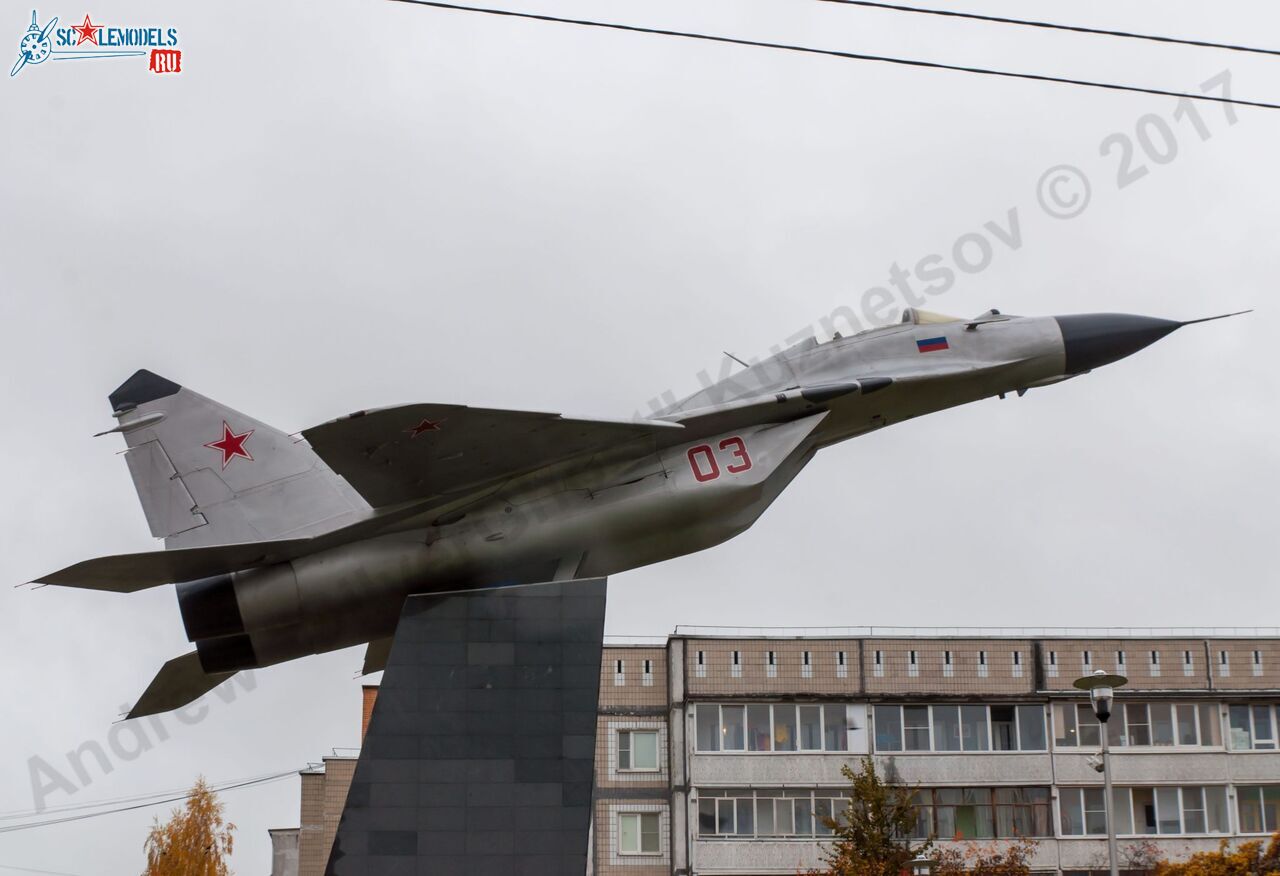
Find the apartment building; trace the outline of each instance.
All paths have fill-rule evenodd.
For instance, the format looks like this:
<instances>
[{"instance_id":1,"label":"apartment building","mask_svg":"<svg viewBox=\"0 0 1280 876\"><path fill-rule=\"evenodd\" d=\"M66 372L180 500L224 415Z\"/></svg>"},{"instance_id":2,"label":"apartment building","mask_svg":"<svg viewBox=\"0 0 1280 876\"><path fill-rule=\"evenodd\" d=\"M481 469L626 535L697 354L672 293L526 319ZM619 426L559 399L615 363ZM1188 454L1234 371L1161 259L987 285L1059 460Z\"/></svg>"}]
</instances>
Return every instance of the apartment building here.
<instances>
[{"instance_id":1,"label":"apartment building","mask_svg":"<svg viewBox=\"0 0 1280 876\"><path fill-rule=\"evenodd\" d=\"M1074 634L884 635L873 629L824 631L824 635L682 629L662 642L606 645L603 653L597 728L591 870L597 876L759 876L794 873L819 864L826 831L821 818L843 808L847 787L839 768L870 753L888 779L917 789L917 836L994 842L1028 835L1039 840L1033 864L1038 871L1079 874L1106 869L1103 779L1093 766L1103 731L1073 680L1101 668L1128 677L1106 730L1112 753L1116 822L1122 861L1152 847L1169 859L1280 830L1280 639L1203 630L1171 636L1123 635L1106 631ZM302 822L298 842L299 874L321 874L355 761L334 758L304 776Z\"/></svg>"}]
</instances>

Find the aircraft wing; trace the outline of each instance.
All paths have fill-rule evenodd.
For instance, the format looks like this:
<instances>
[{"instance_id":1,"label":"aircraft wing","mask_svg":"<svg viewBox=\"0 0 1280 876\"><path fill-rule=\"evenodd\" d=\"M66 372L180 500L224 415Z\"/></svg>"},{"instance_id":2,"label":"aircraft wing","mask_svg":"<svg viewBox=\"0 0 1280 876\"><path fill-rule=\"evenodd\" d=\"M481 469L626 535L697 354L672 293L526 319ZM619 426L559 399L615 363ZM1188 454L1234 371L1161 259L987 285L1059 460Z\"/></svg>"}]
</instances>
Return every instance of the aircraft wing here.
<instances>
[{"instance_id":1,"label":"aircraft wing","mask_svg":"<svg viewBox=\"0 0 1280 876\"><path fill-rule=\"evenodd\" d=\"M622 421L573 419L550 413L505 410L441 404L415 404L360 412L305 430L302 434L314 450L334 472L343 477L375 508L451 494L499 482L568 458L630 442L684 431L678 423L655 421Z\"/></svg>"}]
</instances>

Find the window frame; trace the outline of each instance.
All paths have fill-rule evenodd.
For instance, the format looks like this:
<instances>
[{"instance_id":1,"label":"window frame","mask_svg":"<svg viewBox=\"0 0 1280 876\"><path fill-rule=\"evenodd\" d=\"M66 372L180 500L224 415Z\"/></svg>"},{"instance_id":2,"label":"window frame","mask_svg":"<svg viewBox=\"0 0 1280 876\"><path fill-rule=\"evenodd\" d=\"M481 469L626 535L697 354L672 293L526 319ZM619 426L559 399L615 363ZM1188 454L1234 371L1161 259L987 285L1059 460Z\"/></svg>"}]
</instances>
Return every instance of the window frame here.
<instances>
[{"instance_id":1,"label":"window frame","mask_svg":"<svg viewBox=\"0 0 1280 876\"><path fill-rule=\"evenodd\" d=\"M984 755L1037 754L1050 752L1050 726L1043 702L1010 701L997 703L971 703L959 702L913 703L872 702L872 731L868 734L870 752L917 755ZM1013 710L1013 737L1017 747L1009 749L995 749L995 735L992 713L992 707L1007 707ZM939 748L940 736L935 718L935 709L955 709L959 736L958 748ZM897 709L898 748L881 747L878 743L879 728L876 719L881 709ZM1038 710L1041 721L1041 738L1044 744L1041 748L1022 748L1024 707L1032 707ZM977 740L978 748L967 747L965 709L983 708L983 738ZM908 739L912 731L927 731L929 743L927 748L908 747ZM923 709L927 725L907 724L907 708Z\"/></svg>"},{"instance_id":2,"label":"window frame","mask_svg":"<svg viewBox=\"0 0 1280 876\"><path fill-rule=\"evenodd\" d=\"M697 755L715 755L719 754L763 756L772 755L839 755L848 756L851 750L849 732L857 727L851 727L848 711L850 707L865 707L866 703L809 701L769 702L752 701L748 702L694 703L693 753ZM752 748L750 713L751 707L763 707L769 710L769 748ZM801 707L817 707L819 711L819 748L804 748L801 715ZM725 742L729 735L725 731L724 712L725 708L740 709L742 716L742 748L725 748ZM715 710L717 723L715 737L718 747L713 749L701 749L701 722L704 711ZM840 732L828 719L829 712L834 706L843 710L843 748L827 748L827 741L830 734ZM790 710L791 722L789 726L792 744L791 748L779 748L777 714L778 707Z\"/></svg>"},{"instance_id":3,"label":"window frame","mask_svg":"<svg viewBox=\"0 0 1280 876\"><path fill-rule=\"evenodd\" d=\"M1227 709L1226 733L1224 739L1224 747L1231 753L1269 753L1274 754L1280 751L1280 703L1269 702L1239 701L1235 702L1227 701L1225 705ZM1238 709L1246 709L1248 716L1248 727L1249 739L1247 747L1236 747L1234 743L1234 734L1235 730L1234 713ZM1257 709L1264 709L1268 715L1269 727L1269 737L1265 740L1268 744L1260 747L1257 730Z\"/></svg>"},{"instance_id":4,"label":"window frame","mask_svg":"<svg viewBox=\"0 0 1280 876\"><path fill-rule=\"evenodd\" d=\"M617 755L614 761L616 772L631 774L657 774L662 772L662 758L661 733L660 728L634 727L617 728ZM638 734L654 736L654 767L634 767L636 749L633 737ZM629 766L622 766L622 757L624 750L628 753ZM627 744L624 749L623 740L626 736Z\"/></svg>"},{"instance_id":5,"label":"window frame","mask_svg":"<svg viewBox=\"0 0 1280 876\"><path fill-rule=\"evenodd\" d=\"M637 811L619 810L617 814L617 852L618 856L637 857L658 857L662 855L662 820L660 811ZM629 850L624 847L623 841L624 833L622 824L624 820L633 818L637 820L635 832L638 847L634 850ZM656 829L651 833L656 839L656 849L650 851L644 850L644 822L647 817L656 820Z\"/></svg>"},{"instance_id":6,"label":"window frame","mask_svg":"<svg viewBox=\"0 0 1280 876\"><path fill-rule=\"evenodd\" d=\"M1113 802L1117 804L1117 828L1127 810L1129 832L1117 832L1117 837L1130 838L1206 837L1230 837L1239 833L1232 821L1230 797L1228 790L1233 786L1222 784L1140 784L1119 786L1113 789ZM1089 832L1085 808L1086 792L1103 792L1101 785L1062 787L1058 789L1058 837L1068 839L1089 839L1106 835L1105 816L1100 830ZM1153 832L1145 832L1145 815L1139 820L1134 797L1134 791L1149 791L1154 812L1155 828ZM1223 807L1222 814L1226 821L1225 831L1209 831L1209 818L1212 806L1208 795L1213 791L1220 791ZM1170 791L1175 795L1178 830L1174 831L1161 831L1161 825L1173 819L1163 811L1162 799L1167 804ZM1069 806L1080 811L1082 833L1067 832L1065 816ZM1190 832L1186 830L1189 812L1199 814L1206 830ZM1189 806L1187 791L1197 791L1199 796L1199 807Z\"/></svg>"},{"instance_id":7,"label":"window frame","mask_svg":"<svg viewBox=\"0 0 1280 876\"><path fill-rule=\"evenodd\" d=\"M1201 699L1163 699L1141 700L1118 700L1113 708L1112 719L1107 725L1110 747L1130 750L1163 752L1168 751L1212 751L1226 748L1220 725L1215 733L1206 734L1205 719L1206 707L1211 711L1211 719L1221 723L1221 702ZM1051 702L1050 721L1055 750L1094 750L1100 748L1103 725L1096 720L1090 706L1073 699L1062 699ZM1150 711L1152 705L1169 705L1172 724L1172 744L1155 744L1155 724ZM1074 722L1075 742L1059 741L1058 715L1074 703L1076 716ZM1194 717L1196 743L1181 742L1178 717L1179 709L1190 708ZM1095 743L1082 741L1082 715L1090 726L1098 726L1099 741ZM1148 741L1142 745L1129 742L1133 735L1131 727L1145 727ZM1145 720L1135 724L1128 719L1130 708L1142 710ZM1205 741L1217 736L1218 742Z\"/></svg>"}]
</instances>

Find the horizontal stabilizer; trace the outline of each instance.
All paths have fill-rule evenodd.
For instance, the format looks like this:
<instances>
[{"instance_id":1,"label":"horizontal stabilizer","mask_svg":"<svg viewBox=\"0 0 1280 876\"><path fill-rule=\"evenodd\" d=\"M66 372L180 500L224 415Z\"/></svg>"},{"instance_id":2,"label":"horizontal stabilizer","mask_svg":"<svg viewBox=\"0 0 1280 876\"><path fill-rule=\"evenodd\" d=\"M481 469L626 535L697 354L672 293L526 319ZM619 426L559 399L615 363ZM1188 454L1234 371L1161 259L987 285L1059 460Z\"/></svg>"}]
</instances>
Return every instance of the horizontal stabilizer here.
<instances>
[{"instance_id":1,"label":"horizontal stabilizer","mask_svg":"<svg viewBox=\"0 0 1280 876\"><path fill-rule=\"evenodd\" d=\"M196 700L236 673L229 672L206 674L201 666L197 652L193 651L166 662L126 717L130 719L162 713L184 706Z\"/></svg>"},{"instance_id":2,"label":"horizontal stabilizer","mask_svg":"<svg viewBox=\"0 0 1280 876\"><path fill-rule=\"evenodd\" d=\"M86 560L45 576L32 582L115 592L129 593L169 583L190 581L287 560L302 555L313 539L290 539L286 540L210 546L109 556Z\"/></svg>"}]
</instances>

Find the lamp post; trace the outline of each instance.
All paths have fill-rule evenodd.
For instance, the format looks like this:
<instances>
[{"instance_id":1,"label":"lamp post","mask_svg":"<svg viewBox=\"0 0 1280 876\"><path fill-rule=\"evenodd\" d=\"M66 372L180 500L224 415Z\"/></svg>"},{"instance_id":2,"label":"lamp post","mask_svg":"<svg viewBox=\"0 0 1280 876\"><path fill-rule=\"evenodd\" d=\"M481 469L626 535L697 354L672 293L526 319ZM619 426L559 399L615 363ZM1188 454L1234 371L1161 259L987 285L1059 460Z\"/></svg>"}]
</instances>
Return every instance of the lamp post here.
<instances>
[{"instance_id":1,"label":"lamp post","mask_svg":"<svg viewBox=\"0 0 1280 876\"><path fill-rule=\"evenodd\" d=\"M909 862L912 876L929 876L935 862L921 854L919 854Z\"/></svg>"},{"instance_id":2,"label":"lamp post","mask_svg":"<svg viewBox=\"0 0 1280 876\"><path fill-rule=\"evenodd\" d=\"M1104 777L1104 804L1109 854L1110 876L1118 876L1118 858L1114 819L1107 723L1112 711L1115 689L1127 683L1127 677L1107 673L1099 668L1092 675L1081 677L1074 682L1075 687L1089 692L1091 705L1100 724L1102 770Z\"/></svg>"}]
</instances>

